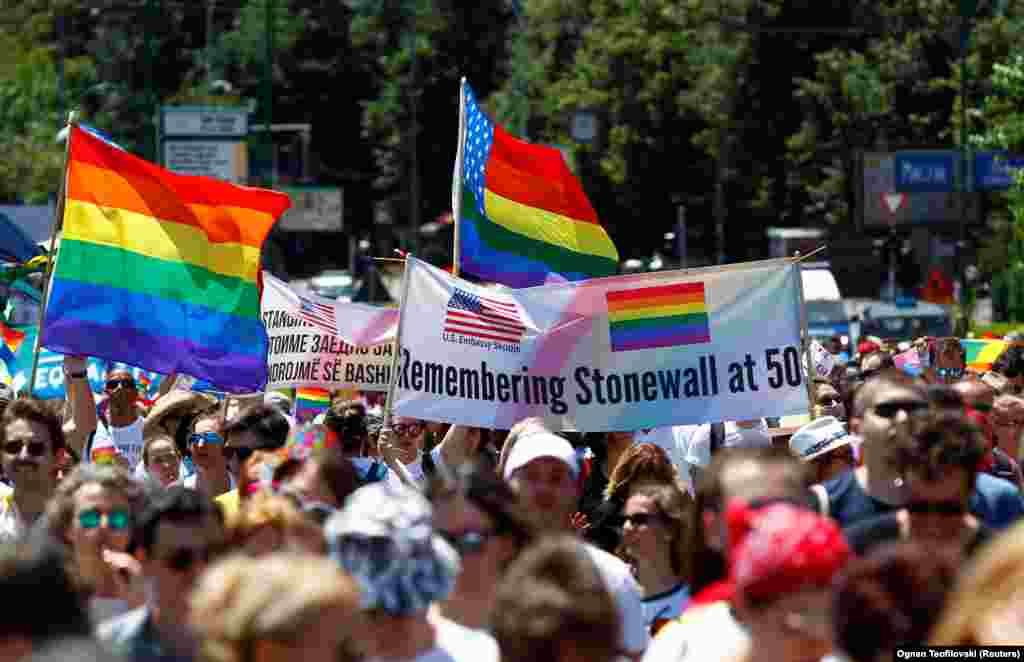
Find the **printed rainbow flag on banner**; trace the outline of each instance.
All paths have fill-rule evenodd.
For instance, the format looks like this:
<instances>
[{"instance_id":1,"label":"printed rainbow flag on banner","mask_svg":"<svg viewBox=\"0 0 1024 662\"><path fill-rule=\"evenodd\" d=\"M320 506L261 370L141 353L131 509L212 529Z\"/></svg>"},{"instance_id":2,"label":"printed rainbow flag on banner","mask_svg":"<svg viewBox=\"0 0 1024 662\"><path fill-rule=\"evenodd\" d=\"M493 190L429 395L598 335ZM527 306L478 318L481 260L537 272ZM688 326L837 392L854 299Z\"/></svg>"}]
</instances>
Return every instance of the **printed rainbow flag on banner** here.
<instances>
[{"instance_id":1,"label":"printed rainbow flag on banner","mask_svg":"<svg viewBox=\"0 0 1024 662\"><path fill-rule=\"evenodd\" d=\"M990 371L994 362L1010 344L1006 341L998 340L974 339L961 339L960 342L966 354L965 365L969 368L980 371Z\"/></svg>"},{"instance_id":2,"label":"printed rainbow flag on banner","mask_svg":"<svg viewBox=\"0 0 1024 662\"><path fill-rule=\"evenodd\" d=\"M611 347L613 352L707 343L711 341L709 319L706 305L704 282L695 282L606 292Z\"/></svg>"},{"instance_id":3,"label":"printed rainbow flag on banner","mask_svg":"<svg viewBox=\"0 0 1024 662\"><path fill-rule=\"evenodd\" d=\"M9 371L13 372L15 368L16 355L25 337L25 333L12 328L0 321L0 349L0 358L7 367Z\"/></svg>"},{"instance_id":4,"label":"printed rainbow flag on banner","mask_svg":"<svg viewBox=\"0 0 1024 662\"><path fill-rule=\"evenodd\" d=\"M73 126L70 130L63 231L42 332L42 345L55 352L93 356L134 365L162 374L181 373L204 379L231 393L261 391L267 380L266 355L269 343L260 316L259 274L261 245L278 217L291 205L288 196L272 191L242 187L211 178L177 175L120 150Z\"/></svg>"},{"instance_id":5,"label":"printed rainbow flag on banner","mask_svg":"<svg viewBox=\"0 0 1024 662\"><path fill-rule=\"evenodd\" d=\"M331 396L329 391L317 388L298 388L296 392L295 407L295 417L301 421L309 421L328 409L331 403Z\"/></svg>"},{"instance_id":6,"label":"printed rainbow flag on banner","mask_svg":"<svg viewBox=\"0 0 1024 662\"><path fill-rule=\"evenodd\" d=\"M568 168L559 150L548 146L534 145L518 140L483 114L468 83L463 80L460 135L453 187L453 208L458 210L459 236L457 260L461 270L487 280L518 288L540 285L550 280L580 280L616 274L619 254L598 218L579 182Z\"/></svg>"}]
</instances>

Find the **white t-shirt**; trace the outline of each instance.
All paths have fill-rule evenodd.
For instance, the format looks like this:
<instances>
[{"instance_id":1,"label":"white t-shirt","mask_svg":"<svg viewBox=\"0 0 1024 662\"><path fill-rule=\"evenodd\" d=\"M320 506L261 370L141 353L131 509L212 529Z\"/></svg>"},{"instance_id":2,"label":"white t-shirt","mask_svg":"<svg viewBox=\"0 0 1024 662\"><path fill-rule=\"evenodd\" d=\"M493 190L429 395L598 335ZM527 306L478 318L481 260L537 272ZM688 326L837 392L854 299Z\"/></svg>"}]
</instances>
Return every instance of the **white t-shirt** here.
<instances>
[{"instance_id":1,"label":"white t-shirt","mask_svg":"<svg viewBox=\"0 0 1024 662\"><path fill-rule=\"evenodd\" d=\"M499 662L501 657L498 645L494 638L482 631L468 628L438 615L434 615L429 618L436 628L436 641L434 647L412 658L401 660L394 658L387 658L386 662ZM367 662L383 662L383 658L368 658Z\"/></svg>"},{"instance_id":2,"label":"white t-shirt","mask_svg":"<svg viewBox=\"0 0 1024 662\"><path fill-rule=\"evenodd\" d=\"M727 602L718 602L705 606L695 607L686 611L681 620L664 628L653 641L643 657L641 662L721 662L744 658L749 650L750 644L749 635L734 618Z\"/></svg>"},{"instance_id":3,"label":"white t-shirt","mask_svg":"<svg viewBox=\"0 0 1024 662\"><path fill-rule=\"evenodd\" d=\"M119 454L127 458L133 470L142 462L143 436L143 429L144 419L139 417L131 425L123 427L105 426L102 422L98 423L95 435L89 448L91 456L91 449L97 445L97 440L104 437L111 438ZM91 463L91 457L87 457L82 460L87 463Z\"/></svg>"},{"instance_id":4,"label":"white t-shirt","mask_svg":"<svg viewBox=\"0 0 1024 662\"><path fill-rule=\"evenodd\" d=\"M627 564L620 559L590 544L583 545L596 566L609 592L614 599L619 610L622 626L621 648L625 651L638 654L645 650L649 641L649 636L641 600L641 591Z\"/></svg>"}]
</instances>

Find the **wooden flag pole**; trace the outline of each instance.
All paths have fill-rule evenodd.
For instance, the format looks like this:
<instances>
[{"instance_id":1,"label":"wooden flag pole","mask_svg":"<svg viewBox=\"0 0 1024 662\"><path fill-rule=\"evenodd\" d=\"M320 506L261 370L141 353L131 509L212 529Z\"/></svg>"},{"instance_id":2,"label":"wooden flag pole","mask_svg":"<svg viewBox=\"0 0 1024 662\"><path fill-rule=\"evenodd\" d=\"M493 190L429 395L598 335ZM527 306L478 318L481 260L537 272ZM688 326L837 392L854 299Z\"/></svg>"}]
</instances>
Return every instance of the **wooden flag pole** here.
<instances>
[{"instance_id":1,"label":"wooden flag pole","mask_svg":"<svg viewBox=\"0 0 1024 662\"><path fill-rule=\"evenodd\" d=\"M456 158L453 175L452 198L453 242L453 276L460 277L460 234L463 179L462 174L463 168L465 136L466 132L465 109L465 94L466 78L462 77L460 81L459 95L458 141Z\"/></svg>"},{"instance_id":2,"label":"wooden flag pole","mask_svg":"<svg viewBox=\"0 0 1024 662\"><path fill-rule=\"evenodd\" d=\"M796 277L797 303L799 307L800 316L802 348L807 371L805 380L808 396L808 414L813 417L813 382L815 371L811 349L811 340L809 336L807 315L802 283L801 261L822 250L826 247L822 246L803 257L798 251L793 257L793 266L796 270Z\"/></svg>"},{"instance_id":3,"label":"wooden flag pole","mask_svg":"<svg viewBox=\"0 0 1024 662\"><path fill-rule=\"evenodd\" d=\"M77 126L78 118L78 111L71 111L68 116L67 123L68 132L65 141L64 159L54 218L52 223L47 266L44 274L41 310L37 324L37 331L33 349L32 365L27 390L29 397L33 393L36 380L43 327L49 299L51 280L56 264L56 237L62 229L64 212L70 147L72 135L71 127Z\"/></svg>"}]
</instances>

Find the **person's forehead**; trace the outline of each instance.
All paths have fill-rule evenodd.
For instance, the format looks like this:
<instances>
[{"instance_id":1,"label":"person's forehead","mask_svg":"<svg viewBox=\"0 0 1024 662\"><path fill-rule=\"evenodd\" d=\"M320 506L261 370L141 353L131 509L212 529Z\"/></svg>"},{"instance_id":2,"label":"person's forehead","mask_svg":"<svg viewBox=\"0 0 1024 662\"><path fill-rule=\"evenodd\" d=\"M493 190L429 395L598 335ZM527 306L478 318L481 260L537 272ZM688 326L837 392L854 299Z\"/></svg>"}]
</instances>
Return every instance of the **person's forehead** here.
<instances>
[{"instance_id":1,"label":"person's forehead","mask_svg":"<svg viewBox=\"0 0 1024 662\"><path fill-rule=\"evenodd\" d=\"M37 421L30 420L26 418L17 418L7 423L5 429L5 437L8 441L13 440L20 440L18 441L31 440L44 441L48 443L52 441L47 427L41 423Z\"/></svg>"},{"instance_id":2,"label":"person's forehead","mask_svg":"<svg viewBox=\"0 0 1024 662\"><path fill-rule=\"evenodd\" d=\"M216 416L207 416L197 420L194 427L196 432L220 431L223 426L223 424L220 418Z\"/></svg>"},{"instance_id":3,"label":"person's forehead","mask_svg":"<svg viewBox=\"0 0 1024 662\"><path fill-rule=\"evenodd\" d=\"M879 388L875 395L873 404L876 405L880 403L891 401L903 401L908 400L925 401L924 397L913 389L904 386L896 385L887 385Z\"/></svg>"},{"instance_id":4,"label":"person's forehead","mask_svg":"<svg viewBox=\"0 0 1024 662\"><path fill-rule=\"evenodd\" d=\"M149 445L149 454L155 454L166 453L175 451L176 447L174 441L170 439L161 437L161 438L152 440Z\"/></svg>"},{"instance_id":5,"label":"person's forehead","mask_svg":"<svg viewBox=\"0 0 1024 662\"><path fill-rule=\"evenodd\" d=\"M75 493L73 497L73 502L76 510L78 511L93 507L115 505L127 505L128 501L124 494L119 491L108 488L98 483L93 482L82 485Z\"/></svg>"},{"instance_id":6,"label":"person's forehead","mask_svg":"<svg viewBox=\"0 0 1024 662\"><path fill-rule=\"evenodd\" d=\"M634 513L651 512L656 510L656 505L654 500L649 496L640 494L636 494L629 497L626 502L624 509L625 512Z\"/></svg>"},{"instance_id":7,"label":"person's forehead","mask_svg":"<svg viewBox=\"0 0 1024 662\"><path fill-rule=\"evenodd\" d=\"M522 466L517 472L528 470L540 472L554 472L561 471L570 472L569 466L564 462L558 458L547 456L536 458Z\"/></svg>"}]
</instances>

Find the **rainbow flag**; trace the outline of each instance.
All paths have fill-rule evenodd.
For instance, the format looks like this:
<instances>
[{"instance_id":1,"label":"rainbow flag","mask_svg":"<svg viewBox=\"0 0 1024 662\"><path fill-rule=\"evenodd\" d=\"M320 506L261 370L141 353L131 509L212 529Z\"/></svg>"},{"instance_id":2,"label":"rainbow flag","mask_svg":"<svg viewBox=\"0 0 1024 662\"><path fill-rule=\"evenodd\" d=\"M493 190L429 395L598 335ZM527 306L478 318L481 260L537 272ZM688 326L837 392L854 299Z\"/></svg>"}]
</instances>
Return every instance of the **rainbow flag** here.
<instances>
[{"instance_id":1,"label":"rainbow flag","mask_svg":"<svg viewBox=\"0 0 1024 662\"><path fill-rule=\"evenodd\" d=\"M261 391L267 380L266 356L269 344L260 316L259 274L261 245L278 217L291 205L288 197L282 193L234 185L211 178L177 175L113 147L78 128L71 127L63 232L42 333L42 345L56 352L85 355L132 364L161 374L182 373L205 379L230 392Z\"/></svg>"},{"instance_id":2,"label":"rainbow flag","mask_svg":"<svg viewBox=\"0 0 1024 662\"><path fill-rule=\"evenodd\" d=\"M295 403L295 417L301 421L309 421L328 409L331 403L331 396L329 391L323 389L301 387L297 389Z\"/></svg>"},{"instance_id":3,"label":"rainbow flag","mask_svg":"<svg viewBox=\"0 0 1024 662\"><path fill-rule=\"evenodd\" d=\"M91 462L95 464L106 465L110 465L114 464L118 451L113 441L109 436L103 435L97 435L95 438L95 444L92 448L90 455Z\"/></svg>"},{"instance_id":4,"label":"rainbow flag","mask_svg":"<svg viewBox=\"0 0 1024 662\"><path fill-rule=\"evenodd\" d=\"M711 341L710 327L703 282L695 282L606 292L611 347L613 352L707 343Z\"/></svg>"},{"instance_id":5,"label":"rainbow flag","mask_svg":"<svg viewBox=\"0 0 1024 662\"><path fill-rule=\"evenodd\" d=\"M961 339L960 342L966 354L965 364L969 368L980 371L987 371L991 369L993 363L1009 345L1007 341L997 340L975 339Z\"/></svg>"},{"instance_id":6,"label":"rainbow flag","mask_svg":"<svg viewBox=\"0 0 1024 662\"><path fill-rule=\"evenodd\" d=\"M25 333L12 328L0 321L0 349L0 358L7 367L10 372L14 372L17 353L25 337Z\"/></svg>"},{"instance_id":7,"label":"rainbow flag","mask_svg":"<svg viewBox=\"0 0 1024 662\"><path fill-rule=\"evenodd\" d=\"M453 190L453 207L459 211L459 263L462 270L484 279L517 288L539 285L550 280L580 280L616 274L618 266L619 253L599 221L579 182L568 168L559 149L519 141L483 114L468 83L463 80L459 143Z\"/></svg>"}]
</instances>

